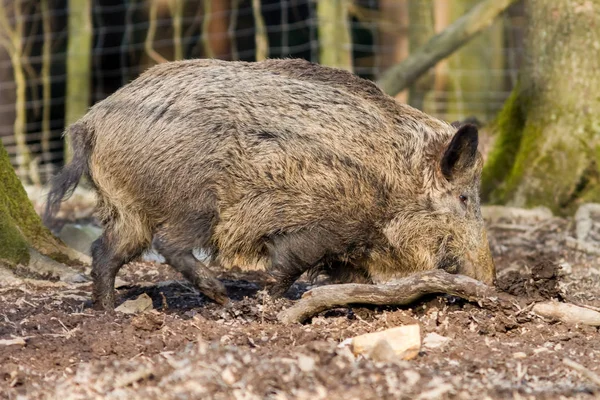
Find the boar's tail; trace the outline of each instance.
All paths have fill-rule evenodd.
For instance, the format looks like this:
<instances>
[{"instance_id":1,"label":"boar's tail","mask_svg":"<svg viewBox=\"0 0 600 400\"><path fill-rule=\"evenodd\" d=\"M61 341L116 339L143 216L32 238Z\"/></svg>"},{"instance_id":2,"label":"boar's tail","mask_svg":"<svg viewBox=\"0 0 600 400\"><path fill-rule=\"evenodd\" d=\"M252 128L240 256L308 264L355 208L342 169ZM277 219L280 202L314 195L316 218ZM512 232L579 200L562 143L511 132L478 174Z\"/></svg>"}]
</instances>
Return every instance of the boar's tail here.
<instances>
[{"instance_id":1,"label":"boar's tail","mask_svg":"<svg viewBox=\"0 0 600 400\"><path fill-rule=\"evenodd\" d=\"M43 220L46 225L50 223L54 215L59 211L61 202L69 198L77 186L81 178L84 174L89 176L89 158L92 148L92 136L90 131L84 123L77 122L69 126L67 134L70 138L72 153L73 157L70 163L64 166L61 172L51 180L51 187L47 199Z\"/></svg>"}]
</instances>

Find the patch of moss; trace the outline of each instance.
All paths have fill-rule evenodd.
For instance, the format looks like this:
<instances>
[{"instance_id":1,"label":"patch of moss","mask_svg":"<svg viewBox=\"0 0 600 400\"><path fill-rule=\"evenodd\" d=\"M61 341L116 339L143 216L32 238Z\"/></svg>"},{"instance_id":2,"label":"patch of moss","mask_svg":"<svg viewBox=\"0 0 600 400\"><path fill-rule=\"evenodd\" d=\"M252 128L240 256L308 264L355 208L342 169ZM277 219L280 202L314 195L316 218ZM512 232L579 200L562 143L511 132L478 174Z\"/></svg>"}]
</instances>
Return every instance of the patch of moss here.
<instances>
[{"instance_id":1,"label":"patch of moss","mask_svg":"<svg viewBox=\"0 0 600 400\"><path fill-rule=\"evenodd\" d=\"M10 263L17 263L28 262L28 244L34 247L38 244L54 240L49 230L43 226L40 218L34 210L22 185L15 173L5 149L0 142L0 257Z\"/></svg>"},{"instance_id":2,"label":"patch of moss","mask_svg":"<svg viewBox=\"0 0 600 400\"><path fill-rule=\"evenodd\" d=\"M497 137L483 170L481 191L483 200L492 203L502 203L506 201L506 190L504 186L504 182L511 173L514 167L516 158L520 151L522 137L526 119L523 94L520 89L520 85L517 84L506 101L504 106L493 125L493 129L496 133Z\"/></svg>"},{"instance_id":3,"label":"patch of moss","mask_svg":"<svg viewBox=\"0 0 600 400\"><path fill-rule=\"evenodd\" d=\"M7 262L9 265L13 266L20 263L27 264L29 261L29 254L27 241L23 237L17 228L4 209L0 208L0 260Z\"/></svg>"},{"instance_id":4,"label":"patch of moss","mask_svg":"<svg viewBox=\"0 0 600 400\"><path fill-rule=\"evenodd\" d=\"M33 208L26 193L14 171L10 163L8 155L3 146L0 146L0 204L20 229L24 236L31 240L35 240L39 237L48 235L49 231L44 227L39 217Z\"/></svg>"}]
</instances>

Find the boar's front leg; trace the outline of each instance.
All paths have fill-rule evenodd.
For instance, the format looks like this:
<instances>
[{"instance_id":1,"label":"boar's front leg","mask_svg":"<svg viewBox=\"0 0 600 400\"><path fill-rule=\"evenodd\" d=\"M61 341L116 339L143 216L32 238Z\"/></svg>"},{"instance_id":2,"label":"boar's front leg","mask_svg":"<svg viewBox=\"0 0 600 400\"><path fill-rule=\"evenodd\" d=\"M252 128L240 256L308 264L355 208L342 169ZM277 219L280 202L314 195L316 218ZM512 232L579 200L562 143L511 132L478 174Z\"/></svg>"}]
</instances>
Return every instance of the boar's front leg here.
<instances>
[{"instance_id":1,"label":"boar's front leg","mask_svg":"<svg viewBox=\"0 0 600 400\"><path fill-rule=\"evenodd\" d=\"M270 238L267 246L271 259L271 267L270 272L277 282L269 288L270 294L275 297L282 297L294 282L306 271L316 266L323 261L326 256L330 256L340 252L342 249L337 237L325 229L317 228L313 228L291 233L279 234Z\"/></svg>"},{"instance_id":2,"label":"boar's front leg","mask_svg":"<svg viewBox=\"0 0 600 400\"><path fill-rule=\"evenodd\" d=\"M229 299L224 286L205 265L193 256L192 246L182 245L176 240L170 239L167 233L164 232L154 238L153 244L156 249L165 259L168 264L178 271L199 290L205 295L220 304L225 305L229 303Z\"/></svg>"}]
</instances>

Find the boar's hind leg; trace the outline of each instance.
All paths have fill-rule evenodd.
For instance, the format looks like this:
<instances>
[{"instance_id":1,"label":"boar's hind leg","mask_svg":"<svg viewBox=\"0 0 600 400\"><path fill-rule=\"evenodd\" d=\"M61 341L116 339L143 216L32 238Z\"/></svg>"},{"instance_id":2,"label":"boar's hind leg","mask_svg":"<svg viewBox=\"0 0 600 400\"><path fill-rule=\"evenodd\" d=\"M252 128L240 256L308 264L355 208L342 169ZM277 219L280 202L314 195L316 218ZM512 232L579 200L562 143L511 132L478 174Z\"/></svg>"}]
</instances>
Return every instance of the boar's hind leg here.
<instances>
[{"instance_id":1,"label":"boar's hind leg","mask_svg":"<svg viewBox=\"0 0 600 400\"><path fill-rule=\"evenodd\" d=\"M153 244L156 249L165 259L167 263L179 272L205 295L220 304L227 304L229 300L224 286L205 265L194 257L192 250L193 245L182 247L177 240L169 240L167 234L163 232L155 237Z\"/></svg>"},{"instance_id":2,"label":"boar's hind leg","mask_svg":"<svg viewBox=\"0 0 600 400\"><path fill-rule=\"evenodd\" d=\"M276 283L269 289L270 294L275 297L282 297L294 282L306 271L318 265L327 254L336 253L340 251L340 247L336 245L336 238L330 233L324 230L316 229L307 230L274 236L267 245L271 259L271 268L270 273L276 279Z\"/></svg>"},{"instance_id":3,"label":"boar's hind leg","mask_svg":"<svg viewBox=\"0 0 600 400\"><path fill-rule=\"evenodd\" d=\"M94 308L101 310L112 310L115 305L114 287L116 275L122 266L141 254L144 250L144 246L133 247L129 245L129 250L122 248L115 243L116 237L110 228L105 228L103 235L94 242L91 247L92 257L92 263L93 293L92 297Z\"/></svg>"}]
</instances>

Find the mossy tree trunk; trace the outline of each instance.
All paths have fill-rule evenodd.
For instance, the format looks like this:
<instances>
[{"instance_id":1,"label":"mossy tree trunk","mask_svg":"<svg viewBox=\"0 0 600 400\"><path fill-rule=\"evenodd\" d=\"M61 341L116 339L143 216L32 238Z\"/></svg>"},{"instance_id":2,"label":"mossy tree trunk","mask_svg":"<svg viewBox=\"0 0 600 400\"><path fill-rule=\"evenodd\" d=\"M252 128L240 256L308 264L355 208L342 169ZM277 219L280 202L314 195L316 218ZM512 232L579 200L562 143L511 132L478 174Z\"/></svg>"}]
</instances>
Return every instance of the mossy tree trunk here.
<instances>
[{"instance_id":1,"label":"mossy tree trunk","mask_svg":"<svg viewBox=\"0 0 600 400\"><path fill-rule=\"evenodd\" d=\"M33 251L57 261L68 264L81 264L81 255L70 249L52 235L50 231L44 227L39 217L36 213L10 163L8 154L0 142L0 263L12 267L19 265L28 265Z\"/></svg>"},{"instance_id":2,"label":"mossy tree trunk","mask_svg":"<svg viewBox=\"0 0 600 400\"><path fill-rule=\"evenodd\" d=\"M558 212L568 213L582 201L600 201L599 169L600 155L600 69L600 0L587 1L569 0L529 0L528 5L529 29L526 42L527 57L519 82L498 117L496 124L498 137L484 170L482 193L485 200L496 203L507 203L519 206L545 205Z\"/></svg>"}]
</instances>

